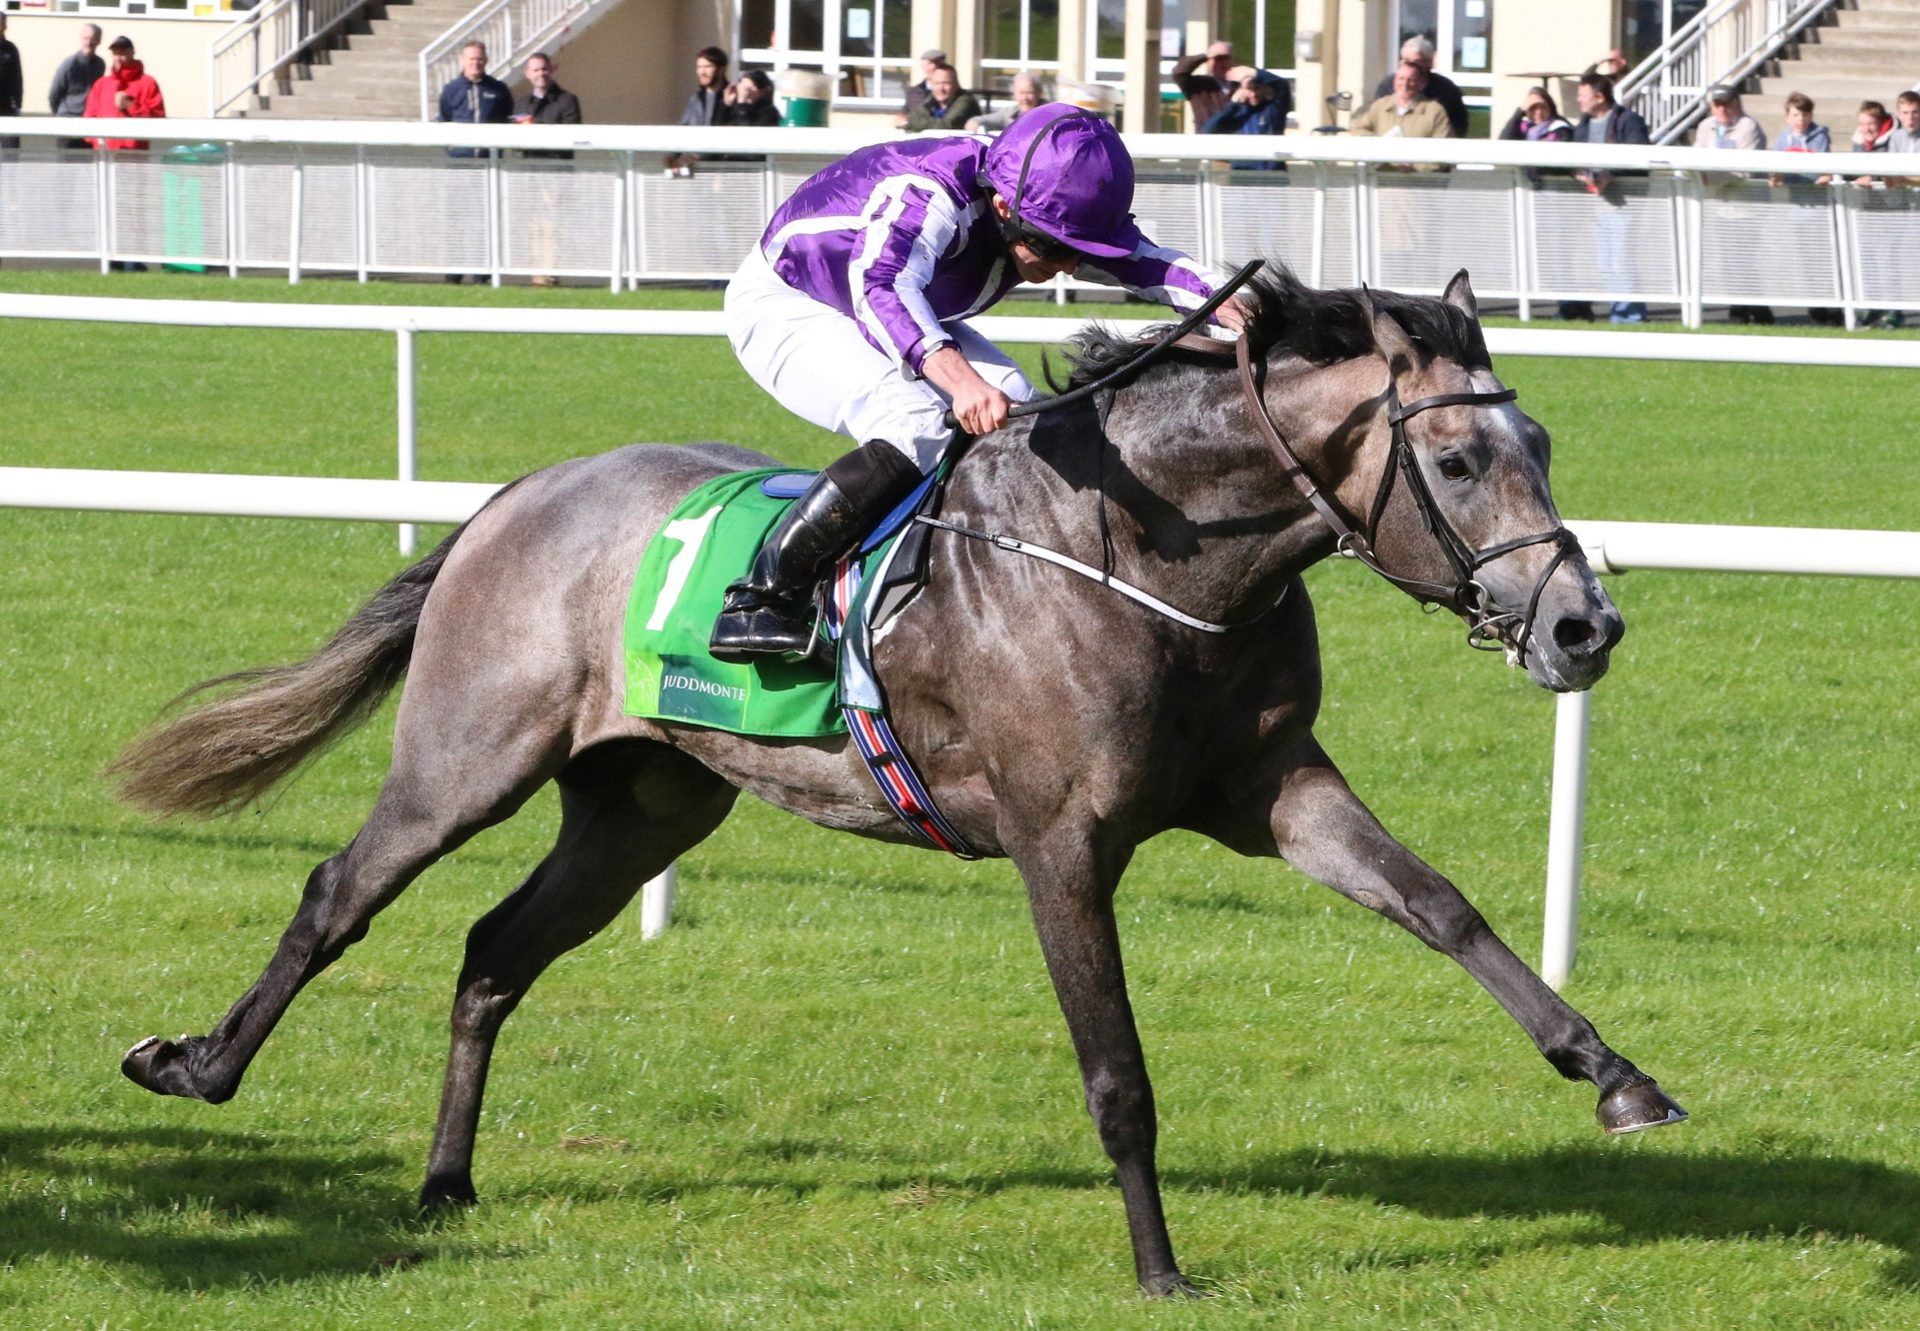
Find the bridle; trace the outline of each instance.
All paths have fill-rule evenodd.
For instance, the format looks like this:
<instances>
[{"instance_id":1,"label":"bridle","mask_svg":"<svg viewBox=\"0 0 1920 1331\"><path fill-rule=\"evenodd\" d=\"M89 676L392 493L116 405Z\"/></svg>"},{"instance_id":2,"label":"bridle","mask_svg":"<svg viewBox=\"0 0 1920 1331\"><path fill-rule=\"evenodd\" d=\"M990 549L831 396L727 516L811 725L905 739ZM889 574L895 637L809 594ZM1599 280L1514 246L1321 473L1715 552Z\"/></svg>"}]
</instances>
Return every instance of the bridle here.
<instances>
[{"instance_id":1,"label":"bridle","mask_svg":"<svg viewBox=\"0 0 1920 1331\"><path fill-rule=\"evenodd\" d=\"M1467 618L1469 645L1482 650L1507 650L1518 663L1524 664L1530 633L1546 583L1562 563L1579 549L1578 539L1563 525L1475 550L1459 534L1440 509L1421 471L1404 423L1419 413L1442 406L1502 404L1517 399L1516 389L1429 395L1403 405L1392 381L1387 388L1390 449L1374 498L1364 534L1353 527L1322 491L1273 422L1260 389L1266 363L1253 357L1249 338L1242 336L1234 350L1242 385L1256 423L1278 457L1284 473L1335 534L1338 552L1356 559L1424 604L1448 606ZM1404 474L1409 492L1428 532L1435 537L1454 575L1451 585L1410 578L1387 569L1376 552L1377 534L1398 474ZM1536 581L1524 613L1499 610L1475 575L1493 561L1528 546L1551 543L1555 553Z\"/></svg>"}]
</instances>

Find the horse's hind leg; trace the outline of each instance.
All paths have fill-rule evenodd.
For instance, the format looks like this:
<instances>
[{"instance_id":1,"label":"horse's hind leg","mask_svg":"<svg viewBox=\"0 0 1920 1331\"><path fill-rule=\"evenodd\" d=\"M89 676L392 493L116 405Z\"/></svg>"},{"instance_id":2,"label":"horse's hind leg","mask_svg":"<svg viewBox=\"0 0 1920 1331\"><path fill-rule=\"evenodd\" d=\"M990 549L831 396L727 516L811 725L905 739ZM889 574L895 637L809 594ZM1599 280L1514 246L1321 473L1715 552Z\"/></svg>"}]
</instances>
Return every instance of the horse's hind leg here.
<instances>
[{"instance_id":1,"label":"horse's hind leg","mask_svg":"<svg viewBox=\"0 0 1920 1331\"><path fill-rule=\"evenodd\" d=\"M1453 958L1479 982L1525 1030L1548 1061L1568 1080L1588 1080L1601 1092L1596 1117L1608 1133L1630 1132L1684 1120L1686 1113L1645 1074L1603 1041L1591 1023L1562 999L1506 946L1455 886L1393 838L1359 800L1319 745L1309 738L1269 769L1269 780L1258 782L1238 811L1240 819L1221 839L1247 853L1277 853L1298 869L1403 926L1430 947Z\"/></svg>"},{"instance_id":2,"label":"horse's hind leg","mask_svg":"<svg viewBox=\"0 0 1920 1331\"><path fill-rule=\"evenodd\" d=\"M301 988L364 936L374 915L392 901L423 870L483 828L509 817L559 766L539 745L502 745L478 760L468 745L432 749L417 763L400 756L414 747L396 741L396 762L366 822L347 847L311 872L297 910L262 975L207 1036L144 1039L123 1057L122 1071L149 1091L221 1103L233 1096L249 1064Z\"/></svg>"},{"instance_id":3,"label":"horse's hind leg","mask_svg":"<svg viewBox=\"0 0 1920 1331\"><path fill-rule=\"evenodd\" d=\"M471 1175L472 1154L490 1058L502 1024L540 974L556 957L590 939L621 911L640 887L713 831L729 811L738 792L675 750L650 745L621 754L589 755L560 776L563 816L556 846L520 887L475 924L470 932L452 1013L452 1037L444 1090L421 1201L422 1208L476 1200Z\"/></svg>"}]
</instances>

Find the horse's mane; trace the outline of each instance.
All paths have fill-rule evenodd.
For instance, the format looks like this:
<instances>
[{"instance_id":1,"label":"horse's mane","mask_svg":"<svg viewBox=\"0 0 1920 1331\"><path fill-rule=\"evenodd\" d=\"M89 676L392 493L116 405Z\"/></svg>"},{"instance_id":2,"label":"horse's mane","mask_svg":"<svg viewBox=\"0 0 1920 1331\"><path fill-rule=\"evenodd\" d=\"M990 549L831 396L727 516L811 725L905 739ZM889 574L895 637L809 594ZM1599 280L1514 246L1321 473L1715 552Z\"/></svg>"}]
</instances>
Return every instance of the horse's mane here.
<instances>
[{"instance_id":1,"label":"horse's mane","mask_svg":"<svg viewBox=\"0 0 1920 1331\"><path fill-rule=\"evenodd\" d=\"M1359 288L1315 289L1302 282L1284 265L1274 265L1254 277L1241 295L1253 312L1247 332L1255 356L1265 358L1280 350L1314 364L1330 364L1374 353L1374 338ZM1477 319L1439 299L1371 288L1366 293L1376 311L1390 314L1427 355L1454 360L1470 369L1490 366L1489 355ZM1076 337L1068 354L1071 386L1091 380L1121 364L1139 349L1139 343L1097 326Z\"/></svg>"}]
</instances>

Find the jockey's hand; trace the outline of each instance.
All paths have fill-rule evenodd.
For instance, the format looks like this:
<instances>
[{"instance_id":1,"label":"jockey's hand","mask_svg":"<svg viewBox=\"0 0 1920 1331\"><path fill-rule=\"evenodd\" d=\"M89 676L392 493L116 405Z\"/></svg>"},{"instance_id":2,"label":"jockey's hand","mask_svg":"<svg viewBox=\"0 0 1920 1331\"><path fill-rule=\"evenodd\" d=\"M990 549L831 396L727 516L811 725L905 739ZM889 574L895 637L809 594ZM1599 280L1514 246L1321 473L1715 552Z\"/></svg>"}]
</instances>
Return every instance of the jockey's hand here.
<instances>
[{"instance_id":1,"label":"jockey's hand","mask_svg":"<svg viewBox=\"0 0 1920 1331\"><path fill-rule=\"evenodd\" d=\"M985 381L957 348L950 344L940 347L922 362L922 374L949 396L955 417L968 433L979 438L1007 424L1012 403L1005 393Z\"/></svg>"},{"instance_id":2,"label":"jockey's hand","mask_svg":"<svg viewBox=\"0 0 1920 1331\"><path fill-rule=\"evenodd\" d=\"M964 387L954 395L952 407L956 417L971 435L982 437L1006 425L1009 419L1011 401L1004 392L979 380L975 385Z\"/></svg>"},{"instance_id":3,"label":"jockey's hand","mask_svg":"<svg viewBox=\"0 0 1920 1331\"><path fill-rule=\"evenodd\" d=\"M1221 326L1236 332L1244 331L1250 317L1250 309L1240 296L1235 295L1223 303L1215 313L1215 317Z\"/></svg>"}]
</instances>

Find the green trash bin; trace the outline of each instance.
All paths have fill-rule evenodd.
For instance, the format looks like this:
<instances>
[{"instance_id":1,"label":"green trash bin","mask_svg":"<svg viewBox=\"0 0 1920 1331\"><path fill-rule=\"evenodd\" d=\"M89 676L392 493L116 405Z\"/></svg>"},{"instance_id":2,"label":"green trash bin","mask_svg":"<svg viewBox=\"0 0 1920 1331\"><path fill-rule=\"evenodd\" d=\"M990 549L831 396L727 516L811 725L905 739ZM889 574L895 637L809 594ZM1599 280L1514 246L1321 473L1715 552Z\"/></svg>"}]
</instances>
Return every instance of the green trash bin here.
<instances>
[{"instance_id":1,"label":"green trash bin","mask_svg":"<svg viewBox=\"0 0 1920 1331\"><path fill-rule=\"evenodd\" d=\"M828 124L828 113L835 81L824 73L790 68L780 76L778 90L785 100L782 126L823 127Z\"/></svg>"},{"instance_id":2,"label":"green trash bin","mask_svg":"<svg viewBox=\"0 0 1920 1331\"><path fill-rule=\"evenodd\" d=\"M224 220L218 208L217 195L210 200L203 171L173 168L224 162L225 150L218 144L175 145L164 153L162 178L163 243L166 253L204 253L209 229L218 227ZM165 263L165 271L203 273L209 270L207 265L196 263Z\"/></svg>"}]
</instances>

